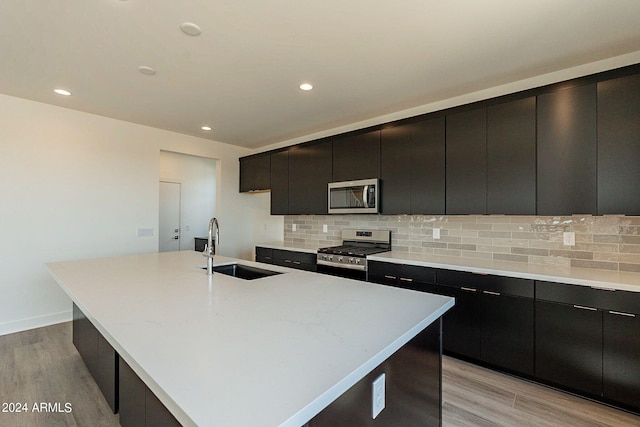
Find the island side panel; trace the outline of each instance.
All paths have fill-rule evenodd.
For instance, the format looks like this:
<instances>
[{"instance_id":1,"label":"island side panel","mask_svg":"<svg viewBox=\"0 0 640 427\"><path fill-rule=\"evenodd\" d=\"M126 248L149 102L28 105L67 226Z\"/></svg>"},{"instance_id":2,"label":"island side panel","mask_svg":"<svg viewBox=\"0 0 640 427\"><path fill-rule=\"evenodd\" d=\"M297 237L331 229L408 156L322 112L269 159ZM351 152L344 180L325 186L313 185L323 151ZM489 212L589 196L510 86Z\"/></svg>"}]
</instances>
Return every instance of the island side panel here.
<instances>
[{"instance_id":1,"label":"island side panel","mask_svg":"<svg viewBox=\"0 0 640 427\"><path fill-rule=\"evenodd\" d=\"M336 427L350 427L355 425L364 427L407 426L442 426L442 375L441 318L439 318L342 395L308 423L309 427L331 426ZM386 390L385 409L373 420L372 415L372 384L383 373L385 374Z\"/></svg>"}]
</instances>

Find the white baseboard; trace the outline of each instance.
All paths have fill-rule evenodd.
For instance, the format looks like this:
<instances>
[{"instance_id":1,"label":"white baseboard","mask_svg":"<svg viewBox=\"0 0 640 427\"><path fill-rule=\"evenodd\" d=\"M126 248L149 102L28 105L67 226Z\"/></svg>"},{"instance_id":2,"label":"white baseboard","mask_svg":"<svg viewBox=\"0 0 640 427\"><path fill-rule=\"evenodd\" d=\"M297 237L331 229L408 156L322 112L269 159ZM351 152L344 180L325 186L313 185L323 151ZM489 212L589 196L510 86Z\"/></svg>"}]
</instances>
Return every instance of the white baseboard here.
<instances>
[{"instance_id":1,"label":"white baseboard","mask_svg":"<svg viewBox=\"0 0 640 427\"><path fill-rule=\"evenodd\" d=\"M47 326L72 320L72 310L62 312L15 321L0 324L0 336L32 329Z\"/></svg>"}]
</instances>

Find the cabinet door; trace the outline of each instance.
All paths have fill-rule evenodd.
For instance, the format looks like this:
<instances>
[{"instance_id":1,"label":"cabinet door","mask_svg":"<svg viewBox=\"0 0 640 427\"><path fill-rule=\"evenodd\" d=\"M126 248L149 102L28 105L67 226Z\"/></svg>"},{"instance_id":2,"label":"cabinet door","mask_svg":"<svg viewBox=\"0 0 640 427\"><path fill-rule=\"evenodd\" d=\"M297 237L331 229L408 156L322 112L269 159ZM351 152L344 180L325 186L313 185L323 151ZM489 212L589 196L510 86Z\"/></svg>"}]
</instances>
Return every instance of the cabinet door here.
<instances>
[{"instance_id":1,"label":"cabinet door","mask_svg":"<svg viewBox=\"0 0 640 427\"><path fill-rule=\"evenodd\" d=\"M455 306L445 313L443 317L443 349L448 352L476 359L480 359L481 333L480 324L481 320L481 316L477 291L470 288L457 288L435 284L435 291L437 294L455 297Z\"/></svg>"},{"instance_id":2,"label":"cabinet door","mask_svg":"<svg viewBox=\"0 0 640 427\"><path fill-rule=\"evenodd\" d=\"M602 350L603 346L602 329L603 324L602 311L561 304L542 301L536 301L536 326L535 331L536 355L535 364L537 377L553 383L596 396L602 396Z\"/></svg>"},{"instance_id":3,"label":"cabinet door","mask_svg":"<svg viewBox=\"0 0 640 427\"><path fill-rule=\"evenodd\" d=\"M395 127L383 129L381 133L381 214L406 214L411 212L412 169L406 166L412 164L411 139L411 125L403 125Z\"/></svg>"},{"instance_id":4,"label":"cabinet door","mask_svg":"<svg viewBox=\"0 0 640 427\"><path fill-rule=\"evenodd\" d=\"M328 214L328 184L332 178L332 144L330 140L317 143L300 145L289 149L289 214Z\"/></svg>"},{"instance_id":5,"label":"cabinet door","mask_svg":"<svg viewBox=\"0 0 640 427\"><path fill-rule=\"evenodd\" d=\"M400 266L399 264L374 261L367 261L367 281L370 282L393 286L397 286L400 273Z\"/></svg>"},{"instance_id":6,"label":"cabinet door","mask_svg":"<svg viewBox=\"0 0 640 427\"><path fill-rule=\"evenodd\" d=\"M591 84L548 93L538 96L537 107L537 215L596 214L596 84Z\"/></svg>"},{"instance_id":7,"label":"cabinet door","mask_svg":"<svg viewBox=\"0 0 640 427\"><path fill-rule=\"evenodd\" d=\"M113 348L99 332L98 335L98 367L97 372L94 378L104 396L114 413L118 413L118 386L117 382L118 372L118 356Z\"/></svg>"},{"instance_id":8,"label":"cabinet door","mask_svg":"<svg viewBox=\"0 0 640 427\"><path fill-rule=\"evenodd\" d=\"M287 215L289 211L289 158L288 151L279 151L271 154L271 191L270 195L271 201L271 215Z\"/></svg>"},{"instance_id":9,"label":"cabinet door","mask_svg":"<svg viewBox=\"0 0 640 427\"><path fill-rule=\"evenodd\" d=\"M376 130L371 132L339 138L333 140L333 181L346 181L363 179L378 178L380 175L380 131Z\"/></svg>"},{"instance_id":10,"label":"cabinet door","mask_svg":"<svg viewBox=\"0 0 640 427\"><path fill-rule=\"evenodd\" d=\"M256 261L259 262L271 264L273 263L273 251L271 248L257 247L255 248L256 256Z\"/></svg>"},{"instance_id":11,"label":"cabinet door","mask_svg":"<svg viewBox=\"0 0 640 427\"><path fill-rule=\"evenodd\" d=\"M640 316L631 314L606 311L604 315L603 338L603 393L604 397L632 407L636 411L640 410L640 341L639 337L640 325Z\"/></svg>"},{"instance_id":12,"label":"cabinet door","mask_svg":"<svg viewBox=\"0 0 640 427\"><path fill-rule=\"evenodd\" d=\"M266 190L270 188L270 154L266 153L243 158L240 159L240 192L245 192L259 190Z\"/></svg>"},{"instance_id":13,"label":"cabinet door","mask_svg":"<svg viewBox=\"0 0 640 427\"><path fill-rule=\"evenodd\" d=\"M536 211L536 101L535 96L490 107L487 111L487 214L520 214L535 215Z\"/></svg>"},{"instance_id":14,"label":"cabinet door","mask_svg":"<svg viewBox=\"0 0 640 427\"><path fill-rule=\"evenodd\" d=\"M486 214L486 208L486 108L484 108L448 115L446 119L446 213L450 215L461 214Z\"/></svg>"},{"instance_id":15,"label":"cabinet door","mask_svg":"<svg viewBox=\"0 0 640 427\"><path fill-rule=\"evenodd\" d=\"M640 74L597 83L598 111L598 214L617 214L640 215L640 187L638 183L640 179Z\"/></svg>"},{"instance_id":16,"label":"cabinet door","mask_svg":"<svg viewBox=\"0 0 640 427\"><path fill-rule=\"evenodd\" d=\"M445 118L442 117L410 124L411 131L411 214L427 214L436 215L445 213Z\"/></svg>"},{"instance_id":17,"label":"cabinet door","mask_svg":"<svg viewBox=\"0 0 640 427\"><path fill-rule=\"evenodd\" d=\"M499 367L528 375L534 375L534 307L535 301L530 299L497 294L484 290L480 297L481 317L481 360Z\"/></svg>"}]
</instances>

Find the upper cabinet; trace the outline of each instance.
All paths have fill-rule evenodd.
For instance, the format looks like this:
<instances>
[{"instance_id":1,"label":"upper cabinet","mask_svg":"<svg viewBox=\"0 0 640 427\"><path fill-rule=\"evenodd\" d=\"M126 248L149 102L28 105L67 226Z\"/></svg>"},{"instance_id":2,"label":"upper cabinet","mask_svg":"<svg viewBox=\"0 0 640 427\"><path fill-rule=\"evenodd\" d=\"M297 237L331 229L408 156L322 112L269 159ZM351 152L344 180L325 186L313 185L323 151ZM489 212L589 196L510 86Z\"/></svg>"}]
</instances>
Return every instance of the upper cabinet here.
<instances>
[{"instance_id":1,"label":"upper cabinet","mask_svg":"<svg viewBox=\"0 0 640 427\"><path fill-rule=\"evenodd\" d=\"M355 135L350 135L333 139L332 174L332 182L365 179L378 178L380 174L380 129L367 133Z\"/></svg>"},{"instance_id":2,"label":"upper cabinet","mask_svg":"<svg viewBox=\"0 0 640 427\"><path fill-rule=\"evenodd\" d=\"M451 215L460 214L486 214L487 177L487 141L486 137L487 115L486 107L448 115L446 119L446 213Z\"/></svg>"},{"instance_id":3,"label":"upper cabinet","mask_svg":"<svg viewBox=\"0 0 640 427\"><path fill-rule=\"evenodd\" d=\"M328 183L332 181L332 143L329 139L324 141L291 147L288 151L289 184L288 214L328 214Z\"/></svg>"},{"instance_id":4,"label":"upper cabinet","mask_svg":"<svg viewBox=\"0 0 640 427\"><path fill-rule=\"evenodd\" d=\"M598 83L597 88L598 110L598 164L597 162L598 186L597 193L599 214L617 214L640 215L640 75L632 75Z\"/></svg>"},{"instance_id":5,"label":"upper cabinet","mask_svg":"<svg viewBox=\"0 0 640 427\"><path fill-rule=\"evenodd\" d=\"M433 215L490 214L555 216L579 214L613 214L640 215L640 64L502 97L378 126L376 130L366 129L241 158L240 163L240 192L271 189L271 214L327 214L327 186L329 182L380 178L380 205L382 214L416 214Z\"/></svg>"},{"instance_id":6,"label":"upper cabinet","mask_svg":"<svg viewBox=\"0 0 640 427\"><path fill-rule=\"evenodd\" d=\"M536 101L535 97L530 97L489 107L487 111L487 214L517 214L534 215L536 211Z\"/></svg>"},{"instance_id":7,"label":"upper cabinet","mask_svg":"<svg viewBox=\"0 0 640 427\"><path fill-rule=\"evenodd\" d=\"M245 157L240 159L240 192L258 191L270 189L270 153L262 153L247 157Z\"/></svg>"},{"instance_id":8,"label":"upper cabinet","mask_svg":"<svg viewBox=\"0 0 640 427\"><path fill-rule=\"evenodd\" d=\"M271 200L271 215L285 215L289 213L289 155L288 150L271 152L271 172L271 192L270 196Z\"/></svg>"},{"instance_id":9,"label":"upper cabinet","mask_svg":"<svg viewBox=\"0 0 640 427\"><path fill-rule=\"evenodd\" d=\"M596 123L597 115L596 84L588 84L538 95L537 142L537 215L547 215L596 214L596 154Z\"/></svg>"}]
</instances>

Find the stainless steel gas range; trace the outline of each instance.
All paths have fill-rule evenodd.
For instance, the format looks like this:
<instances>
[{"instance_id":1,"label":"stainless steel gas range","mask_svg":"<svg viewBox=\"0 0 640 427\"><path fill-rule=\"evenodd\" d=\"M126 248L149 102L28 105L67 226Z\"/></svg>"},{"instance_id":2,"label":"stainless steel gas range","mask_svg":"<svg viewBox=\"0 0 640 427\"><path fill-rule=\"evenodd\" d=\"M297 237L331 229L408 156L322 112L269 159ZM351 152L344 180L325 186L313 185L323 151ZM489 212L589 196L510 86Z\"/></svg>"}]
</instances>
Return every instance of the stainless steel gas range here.
<instances>
[{"instance_id":1,"label":"stainless steel gas range","mask_svg":"<svg viewBox=\"0 0 640 427\"><path fill-rule=\"evenodd\" d=\"M342 245L318 249L317 258L318 272L356 279L365 280L367 267L366 257L373 254L390 251L391 249L391 230L381 230L350 229L346 230L342 230L341 236L343 241Z\"/></svg>"}]
</instances>

